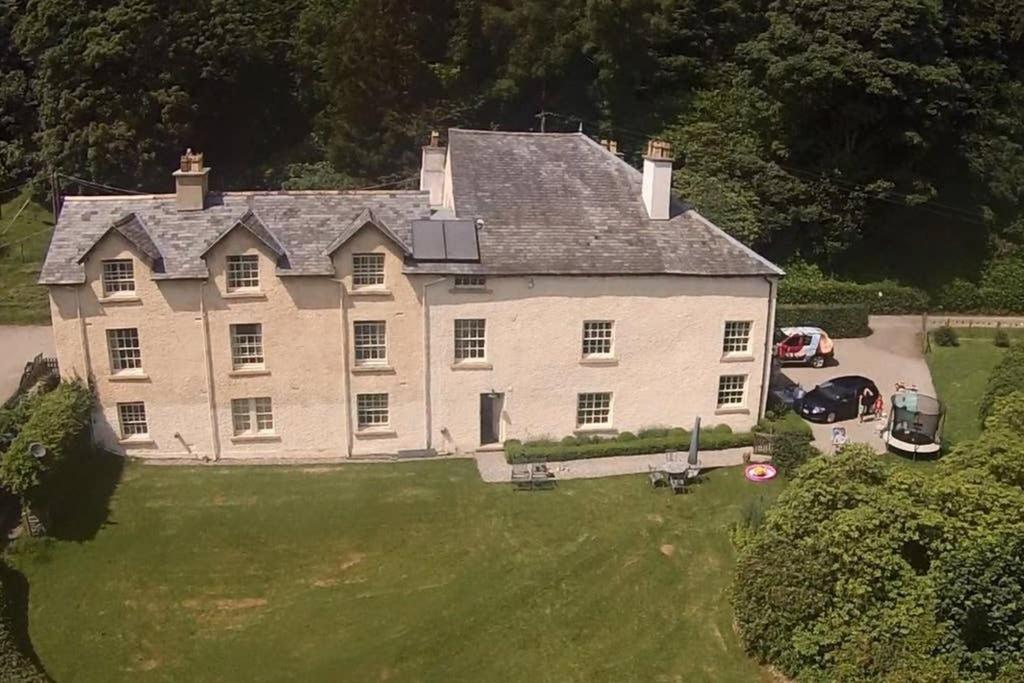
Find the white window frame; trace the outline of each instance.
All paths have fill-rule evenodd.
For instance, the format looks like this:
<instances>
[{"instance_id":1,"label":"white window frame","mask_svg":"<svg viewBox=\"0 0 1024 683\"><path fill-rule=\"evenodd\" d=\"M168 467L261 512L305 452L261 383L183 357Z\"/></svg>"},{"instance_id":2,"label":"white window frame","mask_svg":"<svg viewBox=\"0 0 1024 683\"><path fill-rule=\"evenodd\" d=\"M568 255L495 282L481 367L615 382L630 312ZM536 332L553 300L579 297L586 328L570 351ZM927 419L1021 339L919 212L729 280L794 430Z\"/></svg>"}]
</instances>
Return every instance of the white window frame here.
<instances>
[{"instance_id":1,"label":"white window frame","mask_svg":"<svg viewBox=\"0 0 1024 683\"><path fill-rule=\"evenodd\" d=\"M481 290L486 288L486 276L482 275L455 275L453 281L453 288L461 290Z\"/></svg>"},{"instance_id":2,"label":"white window frame","mask_svg":"<svg viewBox=\"0 0 1024 683\"><path fill-rule=\"evenodd\" d=\"M583 322L581 354L583 358L614 358L614 321L606 320L589 320Z\"/></svg>"},{"instance_id":3,"label":"white window frame","mask_svg":"<svg viewBox=\"0 0 1024 683\"><path fill-rule=\"evenodd\" d=\"M112 328L106 330L107 343L111 374L142 374L142 356L140 339L137 328Z\"/></svg>"},{"instance_id":4,"label":"white window frame","mask_svg":"<svg viewBox=\"0 0 1024 683\"><path fill-rule=\"evenodd\" d=\"M131 296L135 295L136 289L134 275L134 259L127 259L108 259L102 261L102 288L104 297Z\"/></svg>"},{"instance_id":5,"label":"white window frame","mask_svg":"<svg viewBox=\"0 0 1024 683\"><path fill-rule=\"evenodd\" d=\"M263 332L261 323L238 323L230 325L230 334L232 366L234 370L255 369L265 368L265 359L263 343ZM255 330L247 330L243 332L238 328L255 328Z\"/></svg>"},{"instance_id":6,"label":"white window frame","mask_svg":"<svg viewBox=\"0 0 1024 683\"><path fill-rule=\"evenodd\" d=\"M613 392L581 392L577 394L576 419L576 429L597 429L610 427L612 423L612 414Z\"/></svg>"},{"instance_id":7,"label":"white window frame","mask_svg":"<svg viewBox=\"0 0 1024 683\"><path fill-rule=\"evenodd\" d=\"M275 434L272 399L268 397L250 397L246 398L232 399L231 403L233 436L258 436Z\"/></svg>"},{"instance_id":8,"label":"white window frame","mask_svg":"<svg viewBox=\"0 0 1024 683\"><path fill-rule=\"evenodd\" d=\"M116 403L117 407L119 427L122 440L139 439L145 439L149 438L148 419L145 403L140 401Z\"/></svg>"},{"instance_id":9,"label":"white window frame","mask_svg":"<svg viewBox=\"0 0 1024 683\"><path fill-rule=\"evenodd\" d=\"M454 363L467 363L484 362L486 358L486 319L478 318L470 319L455 319L453 329L454 351Z\"/></svg>"},{"instance_id":10,"label":"white window frame","mask_svg":"<svg viewBox=\"0 0 1024 683\"><path fill-rule=\"evenodd\" d=\"M251 254L239 254L237 255L227 255L226 260L226 288L227 292L246 291L260 291L260 277L259 256Z\"/></svg>"},{"instance_id":11,"label":"white window frame","mask_svg":"<svg viewBox=\"0 0 1024 683\"><path fill-rule=\"evenodd\" d=\"M356 407L357 429L361 431L379 429L387 429L390 425L390 418L389 393L360 393L356 395Z\"/></svg>"},{"instance_id":12,"label":"white window frame","mask_svg":"<svg viewBox=\"0 0 1024 683\"><path fill-rule=\"evenodd\" d=\"M387 330L387 321L353 321L353 352L354 364L359 367L384 366L388 365Z\"/></svg>"},{"instance_id":13,"label":"white window frame","mask_svg":"<svg viewBox=\"0 0 1024 683\"><path fill-rule=\"evenodd\" d=\"M354 289L371 288L383 288L385 284L385 254L377 252L369 252L365 253L353 253L352 258L352 281Z\"/></svg>"},{"instance_id":14,"label":"white window frame","mask_svg":"<svg viewBox=\"0 0 1024 683\"><path fill-rule=\"evenodd\" d=\"M748 376L743 374L720 375L719 379L716 404L719 410L742 409L746 407L747 399L747 390Z\"/></svg>"},{"instance_id":15,"label":"white window frame","mask_svg":"<svg viewBox=\"0 0 1024 683\"><path fill-rule=\"evenodd\" d=\"M748 356L752 353L750 344L753 322L748 320L731 320L724 323L722 347L723 356Z\"/></svg>"}]
</instances>

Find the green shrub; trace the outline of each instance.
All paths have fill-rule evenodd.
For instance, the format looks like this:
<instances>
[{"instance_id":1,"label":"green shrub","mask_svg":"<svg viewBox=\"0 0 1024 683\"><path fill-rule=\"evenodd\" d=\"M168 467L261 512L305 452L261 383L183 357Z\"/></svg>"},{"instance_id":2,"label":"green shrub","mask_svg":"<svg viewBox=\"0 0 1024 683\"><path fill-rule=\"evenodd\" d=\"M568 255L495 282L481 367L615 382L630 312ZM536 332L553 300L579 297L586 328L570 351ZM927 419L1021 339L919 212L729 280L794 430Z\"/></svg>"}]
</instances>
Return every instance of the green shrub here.
<instances>
[{"instance_id":1,"label":"green shrub","mask_svg":"<svg viewBox=\"0 0 1024 683\"><path fill-rule=\"evenodd\" d=\"M833 338L850 338L863 337L870 334L868 306L861 304L779 304L776 313L776 328L806 325L821 327Z\"/></svg>"},{"instance_id":2,"label":"green shrub","mask_svg":"<svg viewBox=\"0 0 1024 683\"><path fill-rule=\"evenodd\" d=\"M506 460L511 463L528 462L548 462L603 457L657 453L688 450L691 436L683 429L677 428L665 431L663 436L639 436L633 440L604 439L585 443L544 445L524 444L511 440L505 442ZM753 433L733 433L722 430L701 430L699 448L704 451L753 446Z\"/></svg>"},{"instance_id":3,"label":"green shrub","mask_svg":"<svg viewBox=\"0 0 1024 683\"><path fill-rule=\"evenodd\" d=\"M631 432L625 431L617 435L616 440L621 441L632 441L637 439L637 436Z\"/></svg>"},{"instance_id":4,"label":"green shrub","mask_svg":"<svg viewBox=\"0 0 1024 683\"><path fill-rule=\"evenodd\" d=\"M932 339L938 346L947 347L952 347L959 346L959 336L955 329L947 325L943 325L932 331Z\"/></svg>"},{"instance_id":5,"label":"green shrub","mask_svg":"<svg viewBox=\"0 0 1024 683\"><path fill-rule=\"evenodd\" d=\"M814 456L820 455L819 451L805 438L801 435L791 434L778 434L775 438L772 445L772 463L781 475L790 475Z\"/></svg>"},{"instance_id":6,"label":"green shrub","mask_svg":"<svg viewBox=\"0 0 1024 683\"><path fill-rule=\"evenodd\" d=\"M995 268L987 274L981 285L976 284L960 279L952 281L937 292L934 299L935 309L952 313L967 313L999 315L1024 313L1024 288L1020 287L1019 280L1013 280L1017 269Z\"/></svg>"},{"instance_id":7,"label":"green shrub","mask_svg":"<svg viewBox=\"0 0 1024 683\"><path fill-rule=\"evenodd\" d=\"M663 437L669 436L669 427L653 426L639 430L638 435L640 439Z\"/></svg>"},{"instance_id":8,"label":"green shrub","mask_svg":"<svg viewBox=\"0 0 1024 683\"><path fill-rule=\"evenodd\" d=\"M775 412L774 417L768 415L758 422L755 431L766 433L773 433L794 435L803 437L809 441L814 437L810 425L795 412L790 409L780 414Z\"/></svg>"},{"instance_id":9,"label":"green shrub","mask_svg":"<svg viewBox=\"0 0 1024 683\"><path fill-rule=\"evenodd\" d=\"M929 308L929 296L922 290L889 281L862 284L828 279L816 280L809 278L791 279L787 277L780 282L778 297L779 304L789 305L837 305L858 304L866 306L871 314L902 314L923 312Z\"/></svg>"},{"instance_id":10,"label":"green shrub","mask_svg":"<svg viewBox=\"0 0 1024 683\"><path fill-rule=\"evenodd\" d=\"M979 419L982 426L991 413L996 398L1010 394L1024 386L1024 345L1018 344L1012 346L1006 351L998 365L994 369L989 378L987 386L979 404Z\"/></svg>"},{"instance_id":11,"label":"green shrub","mask_svg":"<svg viewBox=\"0 0 1024 683\"><path fill-rule=\"evenodd\" d=\"M997 328L994 335L993 342L996 347L1004 348L1008 348L1011 344L1010 336L1006 331L1000 328Z\"/></svg>"},{"instance_id":12,"label":"green shrub","mask_svg":"<svg viewBox=\"0 0 1024 683\"><path fill-rule=\"evenodd\" d=\"M46 497L46 484L66 463L66 459L70 457L76 444L86 431L90 421L91 397L88 389L80 382L64 382L52 391L33 397L29 402L27 418L0 464L0 481L4 488L24 501L37 502ZM38 459L30 454L29 448L32 443L41 443L47 451L45 457Z\"/></svg>"},{"instance_id":13,"label":"green shrub","mask_svg":"<svg viewBox=\"0 0 1024 683\"><path fill-rule=\"evenodd\" d=\"M579 441L577 437L569 435L560 440L560 444L563 446L574 446L579 445Z\"/></svg>"}]
</instances>

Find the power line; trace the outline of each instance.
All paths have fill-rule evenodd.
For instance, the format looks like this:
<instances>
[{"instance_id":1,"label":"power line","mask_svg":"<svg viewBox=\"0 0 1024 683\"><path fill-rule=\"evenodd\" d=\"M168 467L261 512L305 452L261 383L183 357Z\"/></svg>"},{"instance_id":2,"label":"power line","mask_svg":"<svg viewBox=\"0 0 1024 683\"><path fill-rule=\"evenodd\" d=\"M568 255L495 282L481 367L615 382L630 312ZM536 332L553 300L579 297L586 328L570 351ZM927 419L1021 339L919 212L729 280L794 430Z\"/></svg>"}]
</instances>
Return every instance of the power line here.
<instances>
[{"instance_id":1,"label":"power line","mask_svg":"<svg viewBox=\"0 0 1024 683\"><path fill-rule=\"evenodd\" d=\"M139 195L146 194L145 192L123 188L92 181L85 180L74 176L58 172L57 175L64 178L88 187L122 193Z\"/></svg>"},{"instance_id":2,"label":"power line","mask_svg":"<svg viewBox=\"0 0 1024 683\"><path fill-rule=\"evenodd\" d=\"M31 238L49 231L53 229L53 226L47 226L47 227L37 231L28 234L4 244L0 244L0 249L6 248L20 243L26 241Z\"/></svg>"}]
</instances>

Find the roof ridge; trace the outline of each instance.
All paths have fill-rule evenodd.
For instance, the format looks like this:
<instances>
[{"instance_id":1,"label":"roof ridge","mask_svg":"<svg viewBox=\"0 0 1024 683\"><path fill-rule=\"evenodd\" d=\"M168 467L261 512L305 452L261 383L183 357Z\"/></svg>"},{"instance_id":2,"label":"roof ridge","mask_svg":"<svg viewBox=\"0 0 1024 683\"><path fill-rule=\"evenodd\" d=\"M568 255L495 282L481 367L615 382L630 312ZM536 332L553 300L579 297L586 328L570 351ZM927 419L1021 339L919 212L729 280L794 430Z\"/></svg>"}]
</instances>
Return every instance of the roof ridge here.
<instances>
[{"instance_id":1,"label":"roof ridge","mask_svg":"<svg viewBox=\"0 0 1024 683\"><path fill-rule=\"evenodd\" d=\"M325 196L400 195L429 195L428 191L414 190L237 190L222 192L209 192L209 195L234 197L257 196L313 196L320 195ZM160 193L158 194L125 194L103 195L69 195L62 198L64 202L97 201L152 200L158 199L163 200L176 198L176 193Z\"/></svg>"},{"instance_id":2,"label":"roof ridge","mask_svg":"<svg viewBox=\"0 0 1024 683\"><path fill-rule=\"evenodd\" d=\"M565 132L516 131L489 130L481 129L470 129L455 127L449 127L449 134L452 132L487 135L524 136L568 137L579 136L587 137L586 135L577 131Z\"/></svg>"}]
</instances>

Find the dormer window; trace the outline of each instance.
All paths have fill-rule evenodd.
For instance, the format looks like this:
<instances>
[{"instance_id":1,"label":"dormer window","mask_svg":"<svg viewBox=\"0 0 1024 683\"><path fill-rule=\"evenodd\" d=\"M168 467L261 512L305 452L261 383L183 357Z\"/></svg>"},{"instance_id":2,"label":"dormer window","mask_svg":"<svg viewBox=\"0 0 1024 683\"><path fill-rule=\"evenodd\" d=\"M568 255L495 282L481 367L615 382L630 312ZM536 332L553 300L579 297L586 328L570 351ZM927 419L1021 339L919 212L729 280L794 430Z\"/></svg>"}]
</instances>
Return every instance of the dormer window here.
<instances>
[{"instance_id":1,"label":"dormer window","mask_svg":"<svg viewBox=\"0 0 1024 683\"><path fill-rule=\"evenodd\" d=\"M258 255L232 255L227 257L227 292L256 290L260 288Z\"/></svg>"},{"instance_id":2,"label":"dormer window","mask_svg":"<svg viewBox=\"0 0 1024 683\"><path fill-rule=\"evenodd\" d=\"M378 253L362 253L353 255L353 288L372 287L382 287L385 281L384 270L384 254Z\"/></svg>"},{"instance_id":3,"label":"dormer window","mask_svg":"<svg viewBox=\"0 0 1024 683\"><path fill-rule=\"evenodd\" d=\"M103 260L102 281L104 298L119 295L134 295L135 287L133 261L129 259L115 259L111 260Z\"/></svg>"}]
</instances>

